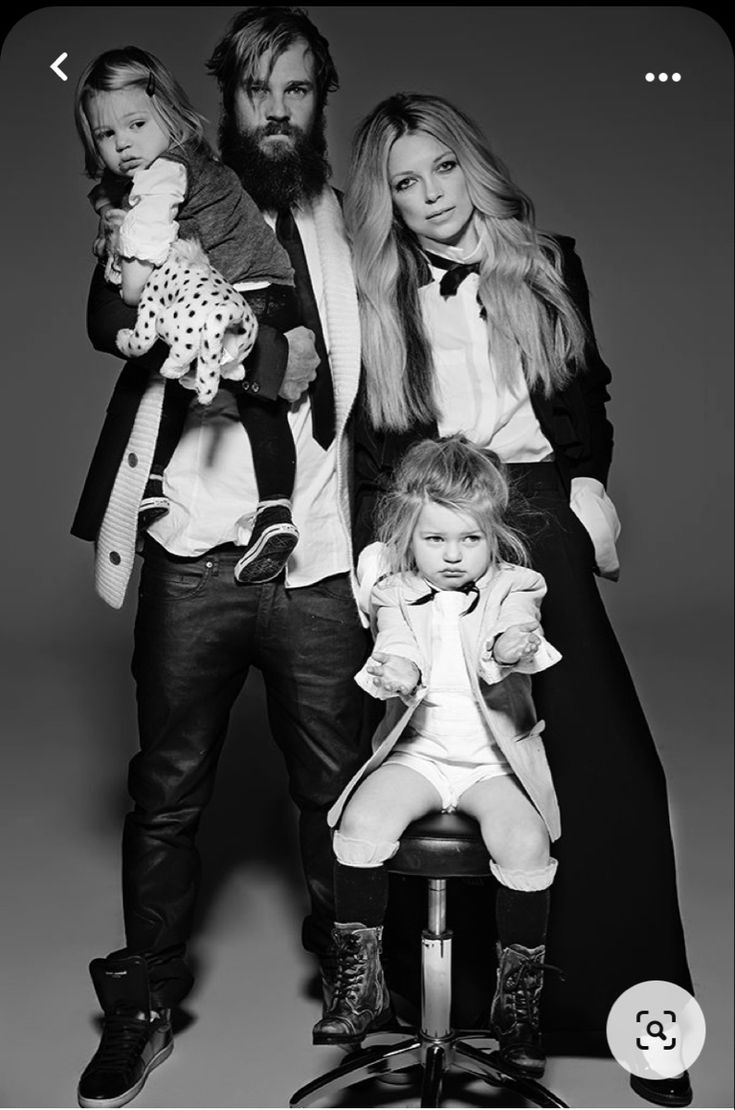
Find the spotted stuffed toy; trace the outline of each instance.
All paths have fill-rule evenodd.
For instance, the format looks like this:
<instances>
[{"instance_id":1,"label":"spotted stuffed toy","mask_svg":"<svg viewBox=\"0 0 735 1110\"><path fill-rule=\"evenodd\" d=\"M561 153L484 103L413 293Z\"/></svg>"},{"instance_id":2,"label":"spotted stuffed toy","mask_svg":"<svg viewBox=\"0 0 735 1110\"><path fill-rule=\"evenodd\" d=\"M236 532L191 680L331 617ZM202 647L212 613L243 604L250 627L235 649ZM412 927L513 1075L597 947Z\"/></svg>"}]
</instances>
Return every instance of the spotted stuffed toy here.
<instances>
[{"instance_id":1,"label":"spotted stuffed toy","mask_svg":"<svg viewBox=\"0 0 735 1110\"><path fill-rule=\"evenodd\" d=\"M247 301L212 267L198 240L178 240L174 242L165 263L154 270L146 282L139 304L135 327L119 330L116 345L125 356L135 358L150 350L158 338L170 347L169 355L160 368L163 377L181 380L181 384L196 391L199 402L204 405L211 403L219 387L220 377L239 381L246 376L242 362L252 348L257 334L257 320Z\"/></svg>"}]
</instances>

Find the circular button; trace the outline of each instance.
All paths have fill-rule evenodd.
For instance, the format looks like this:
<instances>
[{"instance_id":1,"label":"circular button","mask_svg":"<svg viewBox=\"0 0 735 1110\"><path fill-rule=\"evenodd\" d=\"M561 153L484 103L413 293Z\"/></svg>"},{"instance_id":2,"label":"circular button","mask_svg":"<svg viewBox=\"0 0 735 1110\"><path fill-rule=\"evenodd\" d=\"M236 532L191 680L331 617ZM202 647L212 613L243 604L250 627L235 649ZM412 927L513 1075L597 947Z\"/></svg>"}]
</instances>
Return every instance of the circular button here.
<instances>
[{"instance_id":1,"label":"circular button","mask_svg":"<svg viewBox=\"0 0 735 1110\"><path fill-rule=\"evenodd\" d=\"M129 452L127 461L130 467L133 468L137 467L138 463L138 456L133 452Z\"/></svg>"},{"instance_id":2,"label":"circular button","mask_svg":"<svg viewBox=\"0 0 735 1110\"><path fill-rule=\"evenodd\" d=\"M115 551L111 551L109 554L109 559L112 564L118 566L121 562L121 557L119 553Z\"/></svg>"},{"instance_id":3,"label":"circular button","mask_svg":"<svg viewBox=\"0 0 735 1110\"><path fill-rule=\"evenodd\" d=\"M253 393L258 393L260 388L258 383L254 382L251 386L251 389Z\"/></svg>"},{"instance_id":4,"label":"circular button","mask_svg":"<svg viewBox=\"0 0 735 1110\"><path fill-rule=\"evenodd\" d=\"M674 1078L690 1067L700 1055L705 1041L706 1029L705 1018L697 1001L686 989L667 981L655 980L636 984L621 994L609 1011L606 1029L608 1043L613 1056L624 1069L637 1077L657 1080Z\"/></svg>"}]
</instances>

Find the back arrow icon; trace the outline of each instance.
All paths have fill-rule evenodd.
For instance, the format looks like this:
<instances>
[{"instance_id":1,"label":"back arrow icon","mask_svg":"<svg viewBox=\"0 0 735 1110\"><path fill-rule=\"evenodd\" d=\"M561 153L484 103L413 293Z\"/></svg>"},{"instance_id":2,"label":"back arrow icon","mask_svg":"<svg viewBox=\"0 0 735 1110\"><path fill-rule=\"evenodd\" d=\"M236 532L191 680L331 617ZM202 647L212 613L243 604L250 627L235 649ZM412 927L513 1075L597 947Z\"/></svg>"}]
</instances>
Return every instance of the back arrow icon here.
<instances>
[{"instance_id":1,"label":"back arrow icon","mask_svg":"<svg viewBox=\"0 0 735 1110\"><path fill-rule=\"evenodd\" d=\"M63 82L68 79L67 75L61 70L60 66L68 56L68 52L63 52L49 67Z\"/></svg>"}]
</instances>

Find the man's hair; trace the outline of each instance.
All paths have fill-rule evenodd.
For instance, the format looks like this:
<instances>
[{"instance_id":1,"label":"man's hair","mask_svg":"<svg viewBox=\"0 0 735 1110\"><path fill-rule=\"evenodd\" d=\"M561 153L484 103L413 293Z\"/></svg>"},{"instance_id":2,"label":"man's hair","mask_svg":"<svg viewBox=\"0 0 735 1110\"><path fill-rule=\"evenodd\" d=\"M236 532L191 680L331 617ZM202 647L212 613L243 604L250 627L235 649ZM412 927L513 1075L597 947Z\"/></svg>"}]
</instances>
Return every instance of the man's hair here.
<instances>
[{"instance_id":1,"label":"man's hair","mask_svg":"<svg viewBox=\"0 0 735 1110\"><path fill-rule=\"evenodd\" d=\"M133 45L108 51L98 56L85 67L77 84L74 108L76 126L85 151L85 168L89 177L98 178L104 169L104 164L98 153L87 115L89 102L99 93L136 88L148 94L151 109L170 136L172 148L188 143L209 151L204 132L205 120L194 108L184 90L171 73L156 56Z\"/></svg>"},{"instance_id":2,"label":"man's hair","mask_svg":"<svg viewBox=\"0 0 735 1110\"><path fill-rule=\"evenodd\" d=\"M256 79L261 59L269 55L269 75L279 56L298 40L305 40L314 58L314 73L318 112L323 111L328 95L339 87L338 75L330 53L328 41L320 33L302 8L278 6L254 6L244 10L236 15L207 63L207 70L216 77L220 87L224 109L229 114L237 88Z\"/></svg>"},{"instance_id":3,"label":"man's hair","mask_svg":"<svg viewBox=\"0 0 735 1110\"><path fill-rule=\"evenodd\" d=\"M416 572L412 545L413 533L422 510L427 503L435 503L472 518L488 541L491 565L502 559L528 566L528 554L519 532L508 523L511 492L504 465L495 453L472 444L461 433L436 440L424 440L411 447L394 473L389 491L383 496L377 507L378 537L386 546L387 561L392 573Z\"/></svg>"}]
</instances>

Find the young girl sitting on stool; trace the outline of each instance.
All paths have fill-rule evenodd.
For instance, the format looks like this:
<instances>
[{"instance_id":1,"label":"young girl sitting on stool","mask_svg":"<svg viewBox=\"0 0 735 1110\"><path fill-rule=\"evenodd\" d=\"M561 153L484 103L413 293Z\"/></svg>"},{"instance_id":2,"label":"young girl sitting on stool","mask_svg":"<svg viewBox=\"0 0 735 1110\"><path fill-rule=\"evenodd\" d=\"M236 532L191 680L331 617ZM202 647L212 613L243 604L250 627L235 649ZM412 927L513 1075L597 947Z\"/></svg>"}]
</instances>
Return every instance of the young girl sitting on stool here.
<instances>
[{"instance_id":1,"label":"young girl sitting on stool","mask_svg":"<svg viewBox=\"0 0 735 1110\"><path fill-rule=\"evenodd\" d=\"M510 492L499 458L457 435L415 445L406 455L383 502L381 536L390 573L380 578L371 593L371 615L377 635L373 653L355 680L374 697L389 700L373 741L373 755L354 777L328 815L334 828L337 984L332 1006L312 1031L316 1044L354 1044L392 1018L381 962L381 937L388 896L388 873L383 863L395 854L408 824L431 812L457 810L476 819L491 858L490 869L497 880L498 978L490 1018L504 1059L529 1076L540 1077L545 1065L539 1034L539 1000L542 987L549 894L557 864L550 856L550 843L561 835L558 805L533 706L530 675L556 663L562 656L544 639L538 613L546 588L543 577L529 568L521 538L504 521Z\"/></svg>"}]
</instances>

